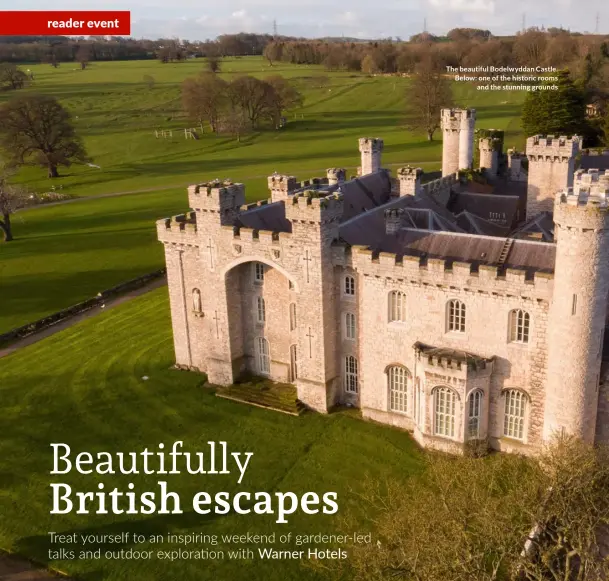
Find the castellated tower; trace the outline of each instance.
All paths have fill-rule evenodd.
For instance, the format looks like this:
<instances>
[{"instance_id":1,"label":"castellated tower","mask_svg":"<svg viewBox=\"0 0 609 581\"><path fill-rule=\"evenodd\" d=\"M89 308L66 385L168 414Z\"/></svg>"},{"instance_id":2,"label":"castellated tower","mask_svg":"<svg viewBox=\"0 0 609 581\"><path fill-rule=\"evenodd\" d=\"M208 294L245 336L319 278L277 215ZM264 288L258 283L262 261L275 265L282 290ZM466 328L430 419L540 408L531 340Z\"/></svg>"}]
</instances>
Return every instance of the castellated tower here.
<instances>
[{"instance_id":1,"label":"castellated tower","mask_svg":"<svg viewBox=\"0 0 609 581\"><path fill-rule=\"evenodd\" d=\"M327 171L328 185L336 185L341 183L346 180L346 170L343 168L328 168Z\"/></svg>"},{"instance_id":2,"label":"castellated tower","mask_svg":"<svg viewBox=\"0 0 609 581\"><path fill-rule=\"evenodd\" d=\"M384 145L383 139L377 138L359 138L359 149L361 153L361 175L365 175L377 172L381 169L381 156Z\"/></svg>"},{"instance_id":3,"label":"castellated tower","mask_svg":"<svg viewBox=\"0 0 609 581\"><path fill-rule=\"evenodd\" d=\"M314 190L297 194L285 204L286 218L292 222L291 243L298 255L297 259L300 289L297 295L297 309L306 324L299 325L297 342L298 364L298 375L295 382L299 399L309 406L324 413L334 404L335 396L339 388L341 374L336 355L336 345L339 340L337 333L340 328L337 318L338 307L333 301L337 300L334 285L334 268L332 260L332 244L338 237L339 225L344 209L343 195L337 194L321 197Z\"/></svg>"},{"instance_id":4,"label":"castellated tower","mask_svg":"<svg viewBox=\"0 0 609 581\"><path fill-rule=\"evenodd\" d=\"M553 211L556 193L573 186L573 178L575 158L580 150L581 140L578 136L569 137L539 136L527 138L526 153L529 161L526 215L527 219L543 211Z\"/></svg>"},{"instance_id":5,"label":"castellated tower","mask_svg":"<svg viewBox=\"0 0 609 581\"><path fill-rule=\"evenodd\" d=\"M422 168L416 168L409 166L397 169L397 174L399 185L399 196L415 196L419 194L421 190L421 179L424 172Z\"/></svg>"},{"instance_id":6,"label":"castellated tower","mask_svg":"<svg viewBox=\"0 0 609 581\"><path fill-rule=\"evenodd\" d=\"M499 167L499 146L501 142L498 138L481 138L479 141L479 167L484 168L489 176L494 177L497 175Z\"/></svg>"},{"instance_id":7,"label":"castellated tower","mask_svg":"<svg viewBox=\"0 0 609 581\"><path fill-rule=\"evenodd\" d=\"M579 172L574 187L560 193L554 208L555 236L557 243L554 284L548 323L548 365L544 425L544 440L548 441L556 434L573 434L589 442L594 441L599 394L599 377L609 288L609 175L591 169L588 173Z\"/></svg>"},{"instance_id":8,"label":"castellated tower","mask_svg":"<svg viewBox=\"0 0 609 581\"><path fill-rule=\"evenodd\" d=\"M443 137L442 175L446 176L454 173L461 169L467 169L472 167L473 159L473 150L476 113L475 109L442 109L441 114L441 126Z\"/></svg>"},{"instance_id":9,"label":"castellated tower","mask_svg":"<svg viewBox=\"0 0 609 581\"><path fill-rule=\"evenodd\" d=\"M245 204L245 188L243 184L234 184L229 181L218 181L211 182L189 186L188 190L189 206L197 212L197 224L216 226L232 225L238 215L240 206Z\"/></svg>"},{"instance_id":10,"label":"castellated tower","mask_svg":"<svg viewBox=\"0 0 609 581\"><path fill-rule=\"evenodd\" d=\"M268 177L268 186L271 193L271 201L276 202L282 200L287 200L288 198L299 186L298 182L294 176L290 176L277 174L274 174Z\"/></svg>"}]
</instances>

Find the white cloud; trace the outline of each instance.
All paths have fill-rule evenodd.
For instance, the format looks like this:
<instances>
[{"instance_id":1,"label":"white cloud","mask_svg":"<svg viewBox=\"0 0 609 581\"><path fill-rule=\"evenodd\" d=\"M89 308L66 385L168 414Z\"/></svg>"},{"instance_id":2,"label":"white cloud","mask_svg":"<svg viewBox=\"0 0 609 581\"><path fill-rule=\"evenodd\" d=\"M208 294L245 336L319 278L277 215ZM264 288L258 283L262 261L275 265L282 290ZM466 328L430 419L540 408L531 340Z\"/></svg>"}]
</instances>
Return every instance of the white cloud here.
<instances>
[{"instance_id":1,"label":"white cloud","mask_svg":"<svg viewBox=\"0 0 609 581\"><path fill-rule=\"evenodd\" d=\"M435 8L443 10L448 10L456 12L476 12L495 13L495 0L429 0L430 5Z\"/></svg>"},{"instance_id":2,"label":"white cloud","mask_svg":"<svg viewBox=\"0 0 609 581\"><path fill-rule=\"evenodd\" d=\"M247 12L244 10L241 10L233 12L231 16L234 18L244 18L247 16Z\"/></svg>"}]
</instances>

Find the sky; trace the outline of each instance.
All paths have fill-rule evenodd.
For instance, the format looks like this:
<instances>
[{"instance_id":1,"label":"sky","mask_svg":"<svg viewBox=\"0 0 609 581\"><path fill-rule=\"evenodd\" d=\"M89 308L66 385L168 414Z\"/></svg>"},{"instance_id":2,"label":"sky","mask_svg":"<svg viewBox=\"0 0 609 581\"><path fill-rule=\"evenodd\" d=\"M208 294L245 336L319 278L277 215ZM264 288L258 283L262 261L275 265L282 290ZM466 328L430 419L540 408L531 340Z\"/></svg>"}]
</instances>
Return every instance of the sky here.
<instances>
[{"instance_id":1,"label":"sky","mask_svg":"<svg viewBox=\"0 0 609 581\"><path fill-rule=\"evenodd\" d=\"M364 38L398 37L405 39L423 30L426 21L428 32L442 34L455 27L471 27L488 29L495 35L512 34L522 28L524 13L526 26L561 26L572 30L595 32L599 15L598 32L609 33L609 11L606 0L384 0L378 3L370 0L226 0L211 2L191 0L55 0L52 9L131 10L132 36L149 38L170 37L192 40L204 40L225 33L245 32L272 33L274 20L281 35L310 37L341 36ZM48 0L20 0L19 9L48 10ZM11 0L0 0L0 8L15 8Z\"/></svg>"}]
</instances>

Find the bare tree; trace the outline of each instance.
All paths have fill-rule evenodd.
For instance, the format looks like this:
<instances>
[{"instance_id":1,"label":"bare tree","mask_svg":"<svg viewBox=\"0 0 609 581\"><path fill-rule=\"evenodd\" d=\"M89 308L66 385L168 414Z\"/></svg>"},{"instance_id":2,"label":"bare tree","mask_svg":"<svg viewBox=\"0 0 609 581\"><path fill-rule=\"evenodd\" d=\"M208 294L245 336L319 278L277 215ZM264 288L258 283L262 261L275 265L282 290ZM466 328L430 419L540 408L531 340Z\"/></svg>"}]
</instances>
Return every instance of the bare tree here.
<instances>
[{"instance_id":1,"label":"bare tree","mask_svg":"<svg viewBox=\"0 0 609 581\"><path fill-rule=\"evenodd\" d=\"M16 90L22 88L27 84L28 78L25 72L24 72L15 65L11 63L0 63L0 89L9 89Z\"/></svg>"},{"instance_id":2,"label":"bare tree","mask_svg":"<svg viewBox=\"0 0 609 581\"><path fill-rule=\"evenodd\" d=\"M201 125L205 122L209 123L212 132L218 132L218 124L220 116L228 101L227 92L228 84L215 74L209 73L204 73L195 77L186 79L182 84L182 101L184 109L190 118Z\"/></svg>"},{"instance_id":3,"label":"bare tree","mask_svg":"<svg viewBox=\"0 0 609 581\"><path fill-rule=\"evenodd\" d=\"M366 529L373 531L373 543L352 545L349 560L331 563L320 561L317 565L341 579L356 581L387 581L399 579L411 581L513 581L600 581L609 575L609 561L602 553L599 545L600 533L609 526L609 456L606 451L570 439L555 443L538 461L512 455L498 455L488 458L451 457L434 453L428 455L425 473L404 483L371 481L346 519L345 530L366 521Z\"/></svg>"},{"instance_id":4,"label":"bare tree","mask_svg":"<svg viewBox=\"0 0 609 581\"><path fill-rule=\"evenodd\" d=\"M6 163L0 161L0 230L2 230L4 241L7 242L14 240L12 229L11 215L20 208L27 205L27 198L25 190L22 187L10 184L9 180L13 175L15 170L8 167Z\"/></svg>"},{"instance_id":5,"label":"bare tree","mask_svg":"<svg viewBox=\"0 0 609 581\"><path fill-rule=\"evenodd\" d=\"M78 49L76 53L76 60L81 64L81 70L85 70L87 66L91 57L91 46L87 44L81 44Z\"/></svg>"},{"instance_id":6,"label":"bare tree","mask_svg":"<svg viewBox=\"0 0 609 581\"><path fill-rule=\"evenodd\" d=\"M282 59L283 46L281 42L271 41L266 46L264 50L263 55L267 60L272 68L274 62Z\"/></svg>"},{"instance_id":7,"label":"bare tree","mask_svg":"<svg viewBox=\"0 0 609 581\"><path fill-rule=\"evenodd\" d=\"M32 161L48 168L48 178L59 177L58 169L60 165L68 167L75 161L83 162L88 160L84 147L75 132L70 113L53 97L48 95L31 94L16 97L0 107L0 144L12 157L13 164L24 164Z\"/></svg>"},{"instance_id":8,"label":"bare tree","mask_svg":"<svg viewBox=\"0 0 609 581\"><path fill-rule=\"evenodd\" d=\"M208 71L212 73L216 73L220 72L221 68L221 58L216 56L209 56L207 59L207 67Z\"/></svg>"},{"instance_id":9,"label":"bare tree","mask_svg":"<svg viewBox=\"0 0 609 581\"><path fill-rule=\"evenodd\" d=\"M245 111L249 122L252 128L256 129L261 119L272 115L272 109L275 96L273 87L268 83L251 76L239 76L229 84L230 101Z\"/></svg>"},{"instance_id":10,"label":"bare tree","mask_svg":"<svg viewBox=\"0 0 609 581\"><path fill-rule=\"evenodd\" d=\"M429 58L418 64L406 97L407 102L406 113L408 127L413 130L424 131L429 141L433 140L434 133L440 126L440 112L442 107L451 107L453 103L451 81L442 75Z\"/></svg>"},{"instance_id":11,"label":"bare tree","mask_svg":"<svg viewBox=\"0 0 609 581\"><path fill-rule=\"evenodd\" d=\"M272 75L263 80L271 86L273 90L268 94L271 101L269 109L271 120L275 128L278 128L280 119L284 112L292 110L302 106L304 100L302 94L286 79L280 75Z\"/></svg>"}]
</instances>

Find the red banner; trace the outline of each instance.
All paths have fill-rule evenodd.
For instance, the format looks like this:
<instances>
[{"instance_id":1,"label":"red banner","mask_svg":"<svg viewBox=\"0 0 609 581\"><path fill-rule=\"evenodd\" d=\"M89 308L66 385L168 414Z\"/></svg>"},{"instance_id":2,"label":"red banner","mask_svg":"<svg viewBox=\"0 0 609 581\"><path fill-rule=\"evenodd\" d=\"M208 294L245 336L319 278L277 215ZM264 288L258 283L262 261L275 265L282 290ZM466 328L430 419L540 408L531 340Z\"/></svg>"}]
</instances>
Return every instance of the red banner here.
<instances>
[{"instance_id":1,"label":"red banner","mask_svg":"<svg viewBox=\"0 0 609 581\"><path fill-rule=\"evenodd\" d=\"M49 35L84 36L131 35L130 11L8 11L2 10L0 14L0 35Z\"/></svg>"}]
</instances>

